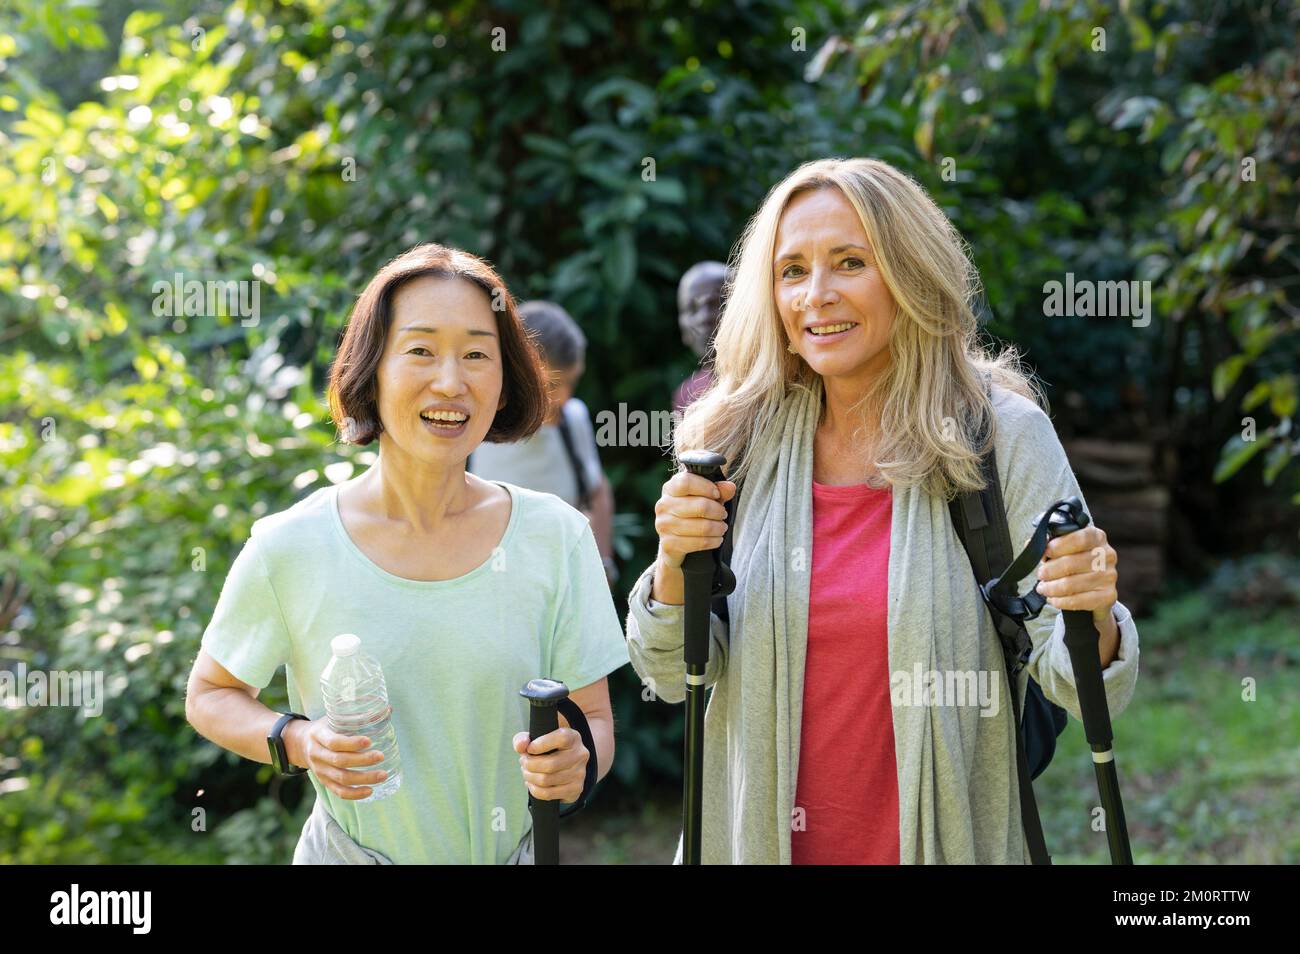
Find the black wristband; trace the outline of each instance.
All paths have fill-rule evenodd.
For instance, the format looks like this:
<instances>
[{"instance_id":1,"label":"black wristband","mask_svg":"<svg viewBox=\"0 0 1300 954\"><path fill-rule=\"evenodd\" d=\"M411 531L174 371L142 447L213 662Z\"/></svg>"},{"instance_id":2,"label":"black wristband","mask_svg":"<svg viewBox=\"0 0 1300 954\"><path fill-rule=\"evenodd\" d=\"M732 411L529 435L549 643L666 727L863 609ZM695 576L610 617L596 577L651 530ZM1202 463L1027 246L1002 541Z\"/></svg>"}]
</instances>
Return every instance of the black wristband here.
<instances>
[{"instance_id":1,"label":"black wristband","mask_svg":"<svg viewBox=\"0 0 1300 954\"><path fill-rule=\"evenodd\" d=\"M291 712L282 715L277 721L267 738L272 764L279 774L287 776L299 775L308 772L306 768L290 764L282 737L282 731L289 721L296 719L310 721L307 716Z\"/></svg>"}]
</instances>

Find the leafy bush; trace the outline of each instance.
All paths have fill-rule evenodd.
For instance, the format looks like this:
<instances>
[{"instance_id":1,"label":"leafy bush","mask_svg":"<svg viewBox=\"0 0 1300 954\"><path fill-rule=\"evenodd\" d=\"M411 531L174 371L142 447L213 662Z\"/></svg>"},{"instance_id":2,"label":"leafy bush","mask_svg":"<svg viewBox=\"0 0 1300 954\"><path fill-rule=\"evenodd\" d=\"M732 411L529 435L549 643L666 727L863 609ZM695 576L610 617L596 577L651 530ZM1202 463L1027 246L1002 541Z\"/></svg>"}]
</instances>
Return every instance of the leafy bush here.
<instances>
[{"instance_id":1,"label":"leafy bush","mask_svg":"<svg viewBox=\"0 0 1300 954\"><path fill-rule=\"evenodd\" d=\"M27 609L14 623L2 652L33 670L86 671L103 675L103 714L97 718L67 707L19 707L0 724L0 750L18 755L7 774L29 783L0 800L0 845L21 844L33 831L59 834L54 840L37 837L37 846L54 854L27 860L113 860L112 852L189 832L189 810L196 802L192 783L217 761L243 781L229 793L250 806L259 794L256 767L198 738L184 718L186 679L226 571L258 515L285 508L327 478L346 479L355 464L332 443L311 380L284 365L272 346L254 355L240 374L234 366L206 382L192 373L181 353L157 341L137 356L135 375L85 396L67 364L30 363L21 354L0 360L0 405L18 409L19 421L0 423L2 572L19 577L30 587ZM263 696L270 705L287 704L282 685ZM56 809L49 821L33 824L46 808Z\"/></svg>"},{"instance_id":2,"label":"leafy bush","mask_svg":"<svg viewBox=\"0 0 1300 954\"><path fill-rule=\"evenodd\" d=\"M694 2L689 9L508 0L498 3L265 2L55 3L19 0L0 13L0 423L0 615L0 655L7 665L102 671L113 714L89 720L67 709L14 708L0 726L0 857L5 860L284 859L306 801L301 781L280 787L268 771L198 739L183 720L184 680L228 566L253 521L373 458L332 442L320 390L350 303L376 269L407 246L432 239L489 257L519 296L559 299L582 324L591 346L579 393L593 409L658 410L694 364L675 328L675 280L693 261L723 258L769 187L799 162L827 155L878 155L919 178L966 236L985 282L988 331L1023 344L1049 384L1060 430L1155 441L1177 461L1174 507L1212 551L1252 548L1295 522L1275 504L1293 479L1296 344L1293 230L1295 163L1294 9L1243 4L968 3L888 4L864 13L852 2ZM610 795L680 774L680 709L646 702L630 668L612 680L621 742ZM1043 322L1041 284L1071 269L1097 279L1142 278L1157 283L1156 320L1140 334L1116 322ZM669 466L655 446L602 449L617 500L616 544L627 585L655 554L651 510ZM259 283L260 314L238 317L157 307L158 288L182 279ZM1104 23L1112 44L1102 59L1087 44ZM1287 588L1236 589L1260 606ZM214 838L196 838L191 819L202 806ZM1246 151L1257 161L1255 182L1234 176ZM1241 435L1241 414L1260 415L1255 443ZM283 824L284 840L248 847ZM262 697L283 706L282 685ZM1239 492L1263 479L1270 493Z\"/></svg>"}]
</instances>

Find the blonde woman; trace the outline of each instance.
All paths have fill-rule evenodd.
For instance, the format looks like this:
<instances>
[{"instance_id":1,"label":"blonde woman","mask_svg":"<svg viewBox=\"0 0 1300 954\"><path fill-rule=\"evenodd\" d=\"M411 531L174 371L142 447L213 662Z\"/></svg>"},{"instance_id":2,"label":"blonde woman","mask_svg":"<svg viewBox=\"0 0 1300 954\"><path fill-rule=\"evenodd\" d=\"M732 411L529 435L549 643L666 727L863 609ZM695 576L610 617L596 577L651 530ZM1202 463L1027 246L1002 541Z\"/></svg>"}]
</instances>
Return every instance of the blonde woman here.
<instances>
[{"instance_id":1,"label":"blonde woman","mask_svg":"<svg viewBox=\"0 0 1300 954\"><path fill-rule=\"evenodd\" d=\"M744 480L732 531L737 590L727 600L729 624L713 615L706 684L713 687L705 722L703 857L704 863L1023 863L1029 860L1020 818L1014 723L1000 644L949 516L948 499L982 487L981 456L992 439L1014 544L1022 543L1045 507L1080 490L1038 395L1011 352L984 353L971 307L979 282L959 234L919 185L882 161L829 159L805 164L772 189L743 235L716 341L715 385L688 409L675 435L676 450L713 449L728 458L727 482L678 473L665 483L655 511L660 552L631 590L627 635L633 667L668 702L684 699L681 562L687 553L721 545L724 507ZM1022 700L1032 673L1049 699L1080 717L1060 609L1089 611L1094 620L1110 713L1121 714L1135 690L1139 637L1129 612L1116 599L1116 553L1096 525L1054 540L1035 574L1049 605L1029 627L1034 650L1015 688ZM976 703L904 692L918 672L973 676L993 690Z\"/></svg>"}]
</instances>

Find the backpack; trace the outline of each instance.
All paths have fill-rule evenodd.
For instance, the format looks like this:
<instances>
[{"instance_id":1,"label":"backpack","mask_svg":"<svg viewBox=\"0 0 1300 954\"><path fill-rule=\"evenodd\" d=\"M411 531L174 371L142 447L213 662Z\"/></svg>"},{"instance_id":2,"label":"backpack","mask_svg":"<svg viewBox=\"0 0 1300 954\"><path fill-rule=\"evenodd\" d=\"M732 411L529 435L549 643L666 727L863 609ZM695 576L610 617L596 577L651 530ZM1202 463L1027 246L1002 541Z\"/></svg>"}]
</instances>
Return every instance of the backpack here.
<instances>
[{"instance_id":1,"label":"backpack","mask_svg":"<svg viewBox=\"0 0 1300 954\"><path fill-rule=\"evenodd\" d=\"M1020 702L1015 689L1017 676L1027 663L1032 643L1023 622L1000 612L986 601L1002 646L1016 726L1016 752L1022 820L1033 864L1050 864L1031 782L1043 772L1054 756L1056 740L1069 721L1065 709L1048 701L1034 678L1029 678L1022 717ZM986 484L985 490L958 495L950 503L950 515L977 582L981 585L1010 565L1014 557L993 444L980 461ZM736 493L727 504L727 526L719 552L720 563L730 566L732 553L732 527L741 489L738 482ZM711 611L724 621L730 622L725 594L713 597Z\"/></svg>"}]
</instances>

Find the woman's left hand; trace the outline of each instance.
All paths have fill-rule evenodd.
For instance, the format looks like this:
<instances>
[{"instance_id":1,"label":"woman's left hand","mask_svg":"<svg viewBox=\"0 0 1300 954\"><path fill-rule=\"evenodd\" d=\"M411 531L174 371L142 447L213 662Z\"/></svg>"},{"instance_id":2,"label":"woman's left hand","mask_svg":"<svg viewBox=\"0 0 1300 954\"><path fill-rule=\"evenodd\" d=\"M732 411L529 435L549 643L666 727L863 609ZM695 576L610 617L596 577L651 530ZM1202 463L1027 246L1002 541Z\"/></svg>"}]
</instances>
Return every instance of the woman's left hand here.
<instances>
[{"instance_id":1,"label":"woman's left hand","mask_svg":"<svg viewBox=\"0 0 1300 954\"><path fill-rule=\"evenodd\" d=\"M539 800L557 800L570 803L575 801L581 796L585 780L586 767L590 754L583 744L581 735L572 728L562 727L535 740L530 745L528 732L517 733L513 738L513 749L520 754L521 772L530 793Z\"/></svg>"},{"instance_id":2,"label":"woman's left hand","mask_svg":"<svg viewBox=\"0 0 1300 954\"><path fill-rule=\"evenodd\" d=\"M1112 610L1117 600L1117 552L1108 544L1105 531L1093 524L1081 529L1049 540L1044 557L1038 568L1038 592L1059 610L1089 611L1100 637L1099 649L1102 666L1107 666L1116 655L1118 644L1118 627Z\"/></svg>"}]
</instances>

